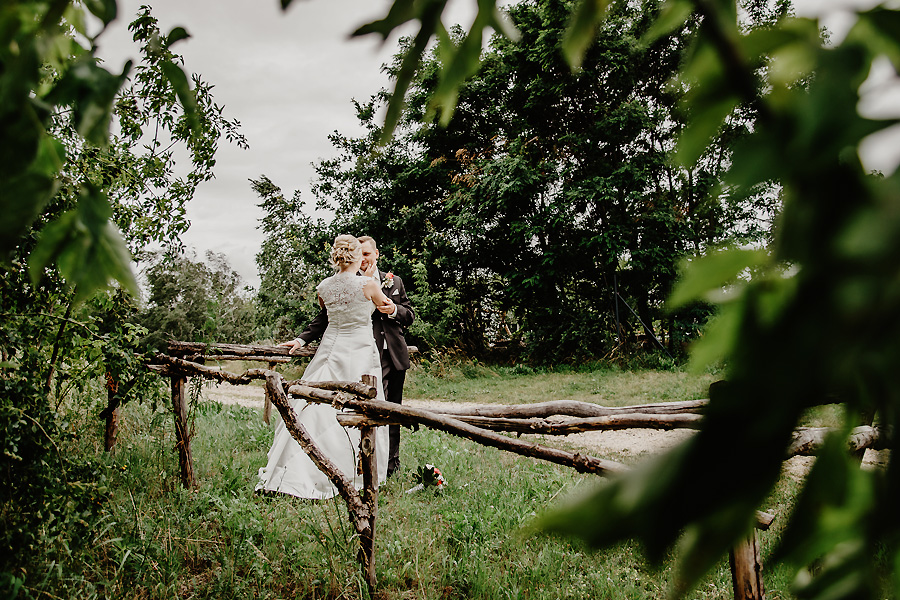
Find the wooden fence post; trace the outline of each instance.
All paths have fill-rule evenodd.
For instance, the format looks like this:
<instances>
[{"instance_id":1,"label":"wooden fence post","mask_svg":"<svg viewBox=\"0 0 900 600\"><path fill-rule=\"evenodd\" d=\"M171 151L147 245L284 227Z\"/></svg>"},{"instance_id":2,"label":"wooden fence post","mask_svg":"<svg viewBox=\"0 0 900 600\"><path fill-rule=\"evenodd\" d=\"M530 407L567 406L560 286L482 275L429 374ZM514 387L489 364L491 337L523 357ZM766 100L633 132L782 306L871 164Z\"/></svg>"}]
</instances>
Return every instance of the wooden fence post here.
<instances>
[{"instance_id":1,"label":"wooden fence post","mask_svg":"<svg viewBox=\"0 0 900 600\"><path fill-rule=\"evenodd\" d=\"M376 527L378 503L378 480L377 463L376 428L372 426L365 426L360 428L360 457L362 465L363 485L363 499L369 510L369 528L361 534L359 558L364 570L364 575L370 592L373 596L376 584L375 561ZM365 384L373 387L378 385L377 379L370 375L363 375L361 381ZM386 447L380 451L387 452Z\"/></svg>"},{"instance_id":2,"label":"wooden fence post","mask_svg":"<svg viewBox=\"0 0 900 600\"><path fill-rule=\"evenodd\" d=\"M182 484L186 488L197 488L198 484L193 466L188 419L188 414L186 398L186 378L182 373L171 376L172 403L176 438L176 447L178 451Z\"/></svg>"},{"instance_id":3,"label":"wooden fence post","mask_svg":"<svg viewBox=\"0 0 900 600\"><path fill-rule=\"evenodd\" d=\"M271 415L272 403L271 393L267 385L264 389L265 389L265 399L263 413L263 419L267 426L270 422ZM277 363L273 362L268 362L268 370L274 370Z\"/></svg>"},{"instance_id":4,"label":"wooden fence post","mask_svg":"<svg viewBox=\"0 0 900 600\"><path fill-rule=\"evenodd\" d=\"M735 546L730 553L730 563L735 600L765 600L765 595L762 574L762 567L756 530L753 528L749 536Z\"/></svg>"}]
</instances>

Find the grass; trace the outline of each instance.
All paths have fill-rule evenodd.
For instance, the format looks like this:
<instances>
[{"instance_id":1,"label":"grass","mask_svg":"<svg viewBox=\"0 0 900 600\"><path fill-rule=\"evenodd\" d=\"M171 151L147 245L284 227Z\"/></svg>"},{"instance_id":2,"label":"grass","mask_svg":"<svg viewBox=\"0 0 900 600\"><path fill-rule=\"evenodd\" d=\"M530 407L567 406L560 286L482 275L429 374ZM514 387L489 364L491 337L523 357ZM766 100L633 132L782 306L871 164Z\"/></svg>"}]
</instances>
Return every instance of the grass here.
<instances>
[{"instance_id":1,"label":"grass","mask_svg":"<svg viewBox=\"0 0 900 600\"><path fill-rule=\"evenodd\" d=\"M668 402L706 398L709 384L718 377L713 373L693 374L682 371L626 371L607 367L583 371L568 369L557 371L548 370L538 371L524 367L487 368L476 363L440 369L438 378L426 368L410 371L404 395L409 398L438 399L484 403L517 404L566 399L612 406L624 406L653 402Z\"/></svg>"},{"instance_id":2,"label":"grass","mask_svg":"<svg viewBox=\"0 0 900 600\"><path fill-rule=\"evenodd\" d=\"M255 471L263 465L273 432L256 409L207 403L196 405L193 452L200 490L187 492L181 488L170 415L164 408L135 403L125 406L117 450L110 456L102 452L101 423L87 425L72 451L96 453L107 467L111 492L89 545L62 564L42 566L46 570L27 577L26 586L33 597L137 598L368 598L355 558L356 548L341 499L314 502L284 497L254 496ZM531 519L567 496L603 482L562 467L510 454L423 428L415 433L404 430L401 452L405 472L382 488L379 500L376 597L420 599L507 598L551 599L570 598L638 599L663 597L673 575L673 559L651 568L632 542L596 553L569 539L524 533ZM610 405L700 398L714 376L667 372L627 372L609 369L530 372L465 365L444 370L440 377L421 367L410 372L408 397L509 403L541 401L551 397L585 400ZM404 493L413 486L411 470L426 462L439 465L449 483L445 492ZM688 597L697 599L732 598L730 574L726 560ZM764 509L786 516L796 485L786 477ZM769 599L788 598L788 574L776 568L765 573ZM761 537L765 560L778 536L781 519Z\"/></svg>"}]
</instances>

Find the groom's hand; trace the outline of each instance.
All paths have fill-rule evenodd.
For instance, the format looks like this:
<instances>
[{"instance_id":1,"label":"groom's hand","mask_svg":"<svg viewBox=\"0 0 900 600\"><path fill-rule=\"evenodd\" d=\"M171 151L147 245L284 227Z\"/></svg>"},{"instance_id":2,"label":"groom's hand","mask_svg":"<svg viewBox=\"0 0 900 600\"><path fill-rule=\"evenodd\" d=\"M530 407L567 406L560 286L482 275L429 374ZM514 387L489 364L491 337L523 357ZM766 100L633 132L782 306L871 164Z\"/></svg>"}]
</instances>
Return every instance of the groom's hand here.
<instances>
[{"instance_id":1,"label":"groom's hand","mask_svg":"<svg viewBox=\"0 0 900 600\"><path fill-rule=\"evenodd\" d=\"M396 306L390 298L386 298L386 305L378 306L377 309L378 311L389 316L393 314L396 310Z\"/></svg>"}]
</instances>

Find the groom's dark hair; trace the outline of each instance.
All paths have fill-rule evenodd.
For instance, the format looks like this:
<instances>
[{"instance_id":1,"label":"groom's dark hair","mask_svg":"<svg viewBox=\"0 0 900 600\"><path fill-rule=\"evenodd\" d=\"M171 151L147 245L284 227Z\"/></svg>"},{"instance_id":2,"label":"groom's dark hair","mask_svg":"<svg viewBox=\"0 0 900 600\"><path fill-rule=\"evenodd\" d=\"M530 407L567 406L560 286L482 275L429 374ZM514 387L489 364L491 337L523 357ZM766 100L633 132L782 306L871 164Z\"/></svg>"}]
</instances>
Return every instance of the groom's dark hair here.
<instances>
[{"instance_id":1,"label":"groom's dark hair","mask_svg":"<svg viewBox=\"0 0 900 600\"><path fill-rule=\"evenodd\" d=\"M371 242L374 248L377 250L377 244L375 240L370 236L361 236L357 238L360 243L363 244L361 243Z\"/></svg>"}]
</instances>

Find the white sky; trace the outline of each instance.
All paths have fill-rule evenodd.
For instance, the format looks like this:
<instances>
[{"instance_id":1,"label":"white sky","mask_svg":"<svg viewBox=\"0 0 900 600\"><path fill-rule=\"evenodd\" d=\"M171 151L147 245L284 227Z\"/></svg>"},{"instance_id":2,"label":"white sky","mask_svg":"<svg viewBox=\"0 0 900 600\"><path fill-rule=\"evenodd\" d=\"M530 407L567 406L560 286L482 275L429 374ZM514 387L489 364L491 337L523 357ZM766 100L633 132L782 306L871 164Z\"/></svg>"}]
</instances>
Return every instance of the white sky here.
<instances>
[{"instance_id":1,"label":"white sky","mask_svg":"<svg viewBox=\"0 0 900 600\"><path fill-rule=\"evenodd\" d=\"M244 152L222 139L217 157L216 179L201 185L187 209L192 226L182 239L201 256L208 250L224 253L247 284L258 286L255 257L263 237L256 228L261 214L248 180L265 174L289 196L296 189L311 207L314 203L309 184L314 176L312 163L335 155L326 137L335 130L352 135L360 133L350 99L364 101L389 82L380 68L395 52L396 38L382 46L376 35L354 40L347 37L356 27L386 14L390 0L294 0L288 12L281 12L279 0L118 0L119 17L98 40L99 55L105 58L109 69L118 70L127 58L137 59L139 53L126 28L142 4L150 4L164 34L175 26L184 26L192 37L172 47L185 58L186 70L200 74L205 81L214 85L213 96L228 119L238 119L251 147ZM871 0L794 0L799 17L827 10L832 16L823 22L840 38L851 20L842 7L877 4ZM900 116L900 85L888 85L890 67L873 87L879 98L866 100L862 105L870 116ZM891 171L900 159L896 133L874 141L861 150L867 167ZM451 0L451 19L469 25L475 0Z\"/></svg>"}]
</instances>

